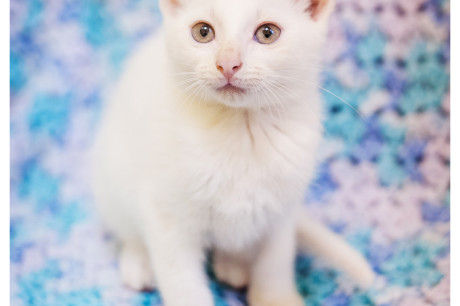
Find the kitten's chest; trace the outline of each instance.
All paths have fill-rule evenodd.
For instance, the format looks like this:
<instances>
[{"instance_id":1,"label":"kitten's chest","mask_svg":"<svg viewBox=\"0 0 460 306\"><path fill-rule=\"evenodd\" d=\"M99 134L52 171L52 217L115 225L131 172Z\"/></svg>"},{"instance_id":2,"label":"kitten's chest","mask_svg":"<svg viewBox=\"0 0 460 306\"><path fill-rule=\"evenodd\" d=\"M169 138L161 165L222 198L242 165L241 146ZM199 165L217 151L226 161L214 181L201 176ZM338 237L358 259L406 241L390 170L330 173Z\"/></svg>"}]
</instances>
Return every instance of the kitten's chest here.
<instances>
[{"instance_id":1,"label":"kitten's chest","mask_svg":"<svg viewBox=\"0 0 460 306\"><path fill-rule=\"evenodd\" d=\"M207 186L206 207L209 213L208 231L210 235L212 245L225 250L239 250L253 244L262 238L269 228L275 224L277 219L283 216L292 206L300 201L303 188L296 177L289 171L280 169L274 165L267 165L262 169L252 169L244 167L229 167L220 173L215 173Z\"/></svg>"},{"instance_id":2,"label":"kitten's chest","mask_svg":"<svg viewBox=\"0 0 460 306\"><path fill-rule=\"evenodd\" d=\"M321 136L320 128L314 128L303 122L296 122L282 125L275 122L235 117L209 128L196 132L191 132L184 140L185 145L184 154L184 172L189 176L187 181L192 182L191 187L216 200L231 199L236 202L247 201L253 203L279 201L293 191L304 188L314 168L316 151Z\"/></svg>"},{"instance_id":3,"label":"kitten's chest","mask_svg":"<svg viewBox=\"0 0 460 306\"><path fill-rule=\"evenodd\" d=\"M193 175L190 186L195 201L202 201L209 212L209 225L208 230L213 244L221 248L237 249L254 242L261 237L274 222L301 199L314 167L314 154L318 136L307 128L298 128L294 131L285 127L273 125L251 125L241 124L232 130L221 127L206 137L201 138L195 154L195 160L188 172Z\"/></svg>"}]
</instances>

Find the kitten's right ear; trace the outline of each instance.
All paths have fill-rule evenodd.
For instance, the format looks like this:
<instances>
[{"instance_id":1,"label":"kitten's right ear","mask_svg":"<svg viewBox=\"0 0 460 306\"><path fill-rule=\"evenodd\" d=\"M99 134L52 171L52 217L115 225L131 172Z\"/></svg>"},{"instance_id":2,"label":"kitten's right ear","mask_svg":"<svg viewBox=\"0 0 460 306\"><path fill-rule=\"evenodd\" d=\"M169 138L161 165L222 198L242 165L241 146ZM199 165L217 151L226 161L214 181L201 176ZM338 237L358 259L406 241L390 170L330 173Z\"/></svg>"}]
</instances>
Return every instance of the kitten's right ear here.
<instances>
[{"instance_id":1,"label":"kitten's right ear","mask_svg":"<svg viewBox=\"0 0 460 306\"><path fill-rule=\"evenodd\" d=\"M327 20L329 16L332 12L334 8L335 4L335 0L295 0L295 2L299 2L303 5L305 6L304 11L309 14L311 18L315 21Z\"/></svg>"},{"instance_id":2,"label":"kitten's right ear","mask_svg":"<svg viewBox=\"0 0 460 306\"><path fill-rule=\"evenodd\" d=\"M160 0L159 2L159 6L161 11L164 17L165 16L174 15L178 9L182 6L181 0Z\"/></svg>"}]
</instances>

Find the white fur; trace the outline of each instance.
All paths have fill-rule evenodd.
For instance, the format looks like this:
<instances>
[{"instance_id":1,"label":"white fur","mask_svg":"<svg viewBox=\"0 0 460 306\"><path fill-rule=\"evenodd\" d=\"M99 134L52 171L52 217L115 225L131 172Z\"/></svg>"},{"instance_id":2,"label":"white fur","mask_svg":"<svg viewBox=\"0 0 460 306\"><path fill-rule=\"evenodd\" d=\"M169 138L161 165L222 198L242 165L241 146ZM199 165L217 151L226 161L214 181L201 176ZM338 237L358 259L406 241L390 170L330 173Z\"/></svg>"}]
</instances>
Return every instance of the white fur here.
<instances>
[{"instance_id":1,"label":"white fur","mask_svg":"<svg viewBox=\"0 0 460 306\"><path fill-rule=\"evenodd\" d=\"M315 167L315 153L322 135L320 98L315 85L318 81L318 68L330 4L316 22L305 11L307 1L249 0L214 0L191 0L175 5L175 1L164 0L160 3L164 14L164 27L133 55L109 101L93 151L93 174L94 195L104 221L122 242L121 270L124 281L135 290L153 286L153 273L166 306L192 305L211 306L213 301L202 266L206 247L216 249L216 274L231 284L243 286L249 282L249 301L252 306L281 305L303 305L295 289L293 267L296 245L296 215ZM240 54L243 66L235 75L234 84L247 90L244 95L221 94L215 88L226 84L216 66L217 55L229 50ZM282 30L280 38L272 45L262 45L253 40L253 35L258 26L266 22L276 23ZM206 44L196 43L190 33L190 27L200 20L212 25L216 34L215 40ZM144 260L148 255L153 271L146 265L144 273L129 260Z\"/></svg>"}]
</instances>

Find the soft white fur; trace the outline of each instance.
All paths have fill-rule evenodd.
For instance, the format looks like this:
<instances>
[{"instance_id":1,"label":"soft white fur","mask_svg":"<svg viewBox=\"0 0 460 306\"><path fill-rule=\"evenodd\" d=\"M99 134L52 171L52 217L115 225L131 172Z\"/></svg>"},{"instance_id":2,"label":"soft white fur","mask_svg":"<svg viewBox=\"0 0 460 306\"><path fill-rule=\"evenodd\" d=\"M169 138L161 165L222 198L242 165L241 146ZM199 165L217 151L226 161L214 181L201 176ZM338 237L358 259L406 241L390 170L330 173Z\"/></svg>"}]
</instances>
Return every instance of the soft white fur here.
<instances>
[{"instance_id":1,"label":"soft white fur","mask_svg":"<svg viewBox=\"0 0 460 306\"><path fill-rule=\"evenodd\" d=\"M93 176L94 194L102 217L108 227L121 241L120 269L123 280L127 285L138 290L158 286L166 306L210 306L214 304L203 267L205 249L214 249L214 269L221 280L238 287L249 285L249 302L251 306L289 306L304 305L296 290L293 265L297 245L296 231L303 244L317 249L321 255L343 268L352 267L349 271L363 284L369 283L374 276L363 258L323 226L307 218L301 207L303 196L315 169L315 153L322 136L321 100L317 89L321 49L332 4L328 3L315 22L306 9L309 1L251 0L187 0L179 1L164 0L160 3L164 17L164 27L133 55L108 103L93 150ZM230 53L238 54L243 65L233 78L234 85L247 89L244 95L223 94L215 90L227 82L215 65L220 55ZM269 45L261 45L252 38L255 31L264 22L276 23L283 31L277 42ZM190 34L190 29L198 20L212 24L216 34L215 40L206 44L197 43Z\"/></svg>"}]
</instances>

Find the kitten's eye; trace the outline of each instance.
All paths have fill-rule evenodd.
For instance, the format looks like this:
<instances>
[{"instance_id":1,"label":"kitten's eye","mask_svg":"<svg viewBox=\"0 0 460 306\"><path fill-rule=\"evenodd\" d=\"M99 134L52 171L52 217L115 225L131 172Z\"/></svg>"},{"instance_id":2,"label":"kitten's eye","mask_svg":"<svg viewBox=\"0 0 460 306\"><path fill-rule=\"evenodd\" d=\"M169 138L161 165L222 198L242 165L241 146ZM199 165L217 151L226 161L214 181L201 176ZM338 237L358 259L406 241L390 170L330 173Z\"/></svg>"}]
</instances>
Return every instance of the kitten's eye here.
<instances>
[{"instance_id":1,"label":"kitten's eye","mask_svg":"<svg viewBox=\"0 0 460 306\"><path fill-rule=\"evenodd\" d=\"M264 24L259 27L256 31L254 35L255 40L260 43L263 44L270 44L276 41L279 37L281 33L281 32L280 28L273 24Z\"/></svg>"},{"instance_id":2,"label":"kitten's eye","mask_svg":"<svg viewBox=\"0 0 460 306\"><path fill-rule=\"evenodd\" d=\"M203 22L201 22L194 25L191 30L193 38L198 42L203 43L207 43L213 40L215 36L215 34L213 28L208 24Z\"/></svg>"}]
</instances>

